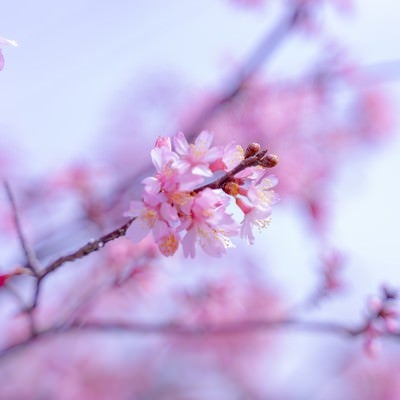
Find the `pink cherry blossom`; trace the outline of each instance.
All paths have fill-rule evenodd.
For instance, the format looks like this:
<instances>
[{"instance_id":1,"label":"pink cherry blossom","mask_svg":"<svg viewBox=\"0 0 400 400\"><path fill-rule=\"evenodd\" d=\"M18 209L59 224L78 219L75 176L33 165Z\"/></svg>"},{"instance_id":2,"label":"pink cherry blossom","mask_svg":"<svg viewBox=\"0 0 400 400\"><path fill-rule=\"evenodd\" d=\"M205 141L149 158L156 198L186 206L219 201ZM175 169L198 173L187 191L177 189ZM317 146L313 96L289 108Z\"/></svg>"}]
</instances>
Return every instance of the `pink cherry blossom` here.
<instances>
[{"instance_id":1,"label":"pink cherry blossom","mask_svg":"<svg viewBox=\"0 0 400 400\"><path fill-rule=\"evenodd\" d=\"M277 197L275 193L272 189L276 183L276 178L271 176L263 179L257 183L252 183L246 193L246 200L239 198L235 199L237 204L244 214L241 229L241 237L246 238L249 244L254 243L253 227L257 227L261 229L265 228L270 224L271 206L277 201Z\"/></svg>"},{"instance_id":2,"label":"pink cherry blossom","mask_svg":"<svg viewBox=\"0 0 400 400\"><path fill-rule=\"evenodd\" d=\"M217 256L222 255L227 247L234 247L229 237L237 235L240 226L236 223L231 214L228 213L226 209L230 201L229 196L221 191L214 191L210 189L205 189L194 199L189 225L187 228L187 233L182 241L184 253L187 256L194 257L195 253L195 243L198 242L202 249L210 255Z\"/></svg>"},{"instance_id":3,"label":"pink cherry blossom","mask_svg":"<svg viewBox=\"0 0 400 400\"><path fill-rule=\"evenodd\" d=\"M232 142L225 146L223 156L222 158L224 169L228 171L232 169L241 162L244 158L244 151L242 147Z\"/></svg>"},{"instance_id":4,"label":"pink cherry blossom","mask_svg":"<svg viewBox=\"0 0 400 400\"><path fill-rule=\"evenodd\" d=\"M276 201L276 197L271 189L277 181L272 177L265 177L265 169L261 163L257 166L256 158L244 167L234 176L227 172L228 180L211 188L207 184L199 189L200 185L216 171L221 170L230 171L251 155L245 154L242 148L232 143L224 148L212 146L212 134L202 131L193 144L189 144L183 133L178 133L172 140L162 137L158 138L151 153L151 157L156 170L155 176L145 178L142 182L144 186L141 200L132 202L126 216L136 219L128 230L128 236L135 241L140 241L151 232L154 240L162 254L169 256L175 254L181 242L185 256L194 257L197 243L208 255L221 256L228 247L234 247L231 237L237 236L241 231L241 236L246 238L250 244L254 241L252 226L266 227L271 213L271 205ZM228 206L235 205L245 213L243 221L236 220L228 210ZM259 152L259 144L256 149L252 157Z\"/></svg>"},{"instance_id":5,"label":"pink cherry blossom","mask_svg":"<svg viewBox=\"0 0 400 400\"><path fill-rule=\"evenodd\" d=\"M263 209L256 207L249 207L244 214L244 216L241 227L240 236L246 239L249 244L253 244L254 240L253 227L258 227L260 230L267 227L271 220L270 218L271 210L267 208ZM237 199L238 204L243 211L245 208L241 199Z\"/></svg>"},{"instance_id":6,"label":"pink cherry blossom","mask_svg":"<svg viewBox=\"0 0 400 400\"><path fill-rule=\"evenodd\" d=\"M129 210L124 215L130 217L135 217L136 219L135 223L131 227L128 232L128 237L137 242L141 241L151 230L155 225L158 219L158 212L153 208L146 206L143 202L139 201L131 201Z\"/></svg>"},{"instance_id":7,"label":"pink cherry blossom","mask_svg":"<svg viewBox=\"0 0 400 400\"><path fill-rule=\"evenodd\" d=\"M188 143L183 133L179 132L173 139L175 148L180 157L179 163L179 167L186 171L190 169L193 174L209 177L213 175L210 169L210 164L218 160L222 154L222 148L218 147L210 147L213 139L213 135L206 131L202 131L192 145Z\"/></svg>"}]
</instances>

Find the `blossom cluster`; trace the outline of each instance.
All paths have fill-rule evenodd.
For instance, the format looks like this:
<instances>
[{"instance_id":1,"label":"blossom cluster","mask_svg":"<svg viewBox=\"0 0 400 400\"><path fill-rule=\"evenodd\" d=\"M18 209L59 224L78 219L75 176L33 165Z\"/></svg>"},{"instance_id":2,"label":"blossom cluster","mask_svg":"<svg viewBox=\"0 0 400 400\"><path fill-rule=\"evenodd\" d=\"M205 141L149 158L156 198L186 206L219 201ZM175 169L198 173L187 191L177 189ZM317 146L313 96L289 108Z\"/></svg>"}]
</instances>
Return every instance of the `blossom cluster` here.
<instances>
[{"instance_id":1,"label":"blossom cluster","mask_svg":"<svg viewBox=\"0 0 400 400\"><path fill-rule=\"evenodd\" d=\"M141 201L131 201L129 210L125 215L135 219L128 231L128 237L138 242L151 232L160 252L166 256L173 255L181 243L185 257L194 257L197 243L208 255L219 256L229 247L234 247L231 238L239 235L250 243L254 241L253 227L265 228L269 223L272 205L276 202L277 197L272 189L276 183L276 179L267 173L267 169L276 165L277 157L269 154L256 143L249 145L245 151L239 146L232 143L226 146L212 146L213 134L203 130L192 145L188 142L183 133L177 133L172 139L160 136L151 152L151 158L156 170L156 174L143 180L144 188Z\"/></svg>"}]
</instances>

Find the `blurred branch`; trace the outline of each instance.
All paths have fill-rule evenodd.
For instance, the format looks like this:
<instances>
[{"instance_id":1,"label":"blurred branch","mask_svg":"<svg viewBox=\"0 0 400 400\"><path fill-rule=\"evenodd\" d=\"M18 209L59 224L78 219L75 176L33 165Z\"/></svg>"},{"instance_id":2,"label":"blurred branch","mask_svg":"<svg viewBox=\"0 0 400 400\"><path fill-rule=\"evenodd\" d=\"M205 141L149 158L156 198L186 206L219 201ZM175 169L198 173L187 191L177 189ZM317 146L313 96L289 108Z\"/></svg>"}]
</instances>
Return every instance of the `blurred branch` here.
<instances>
[{"instance_id":1,"label":"blurred branch","mask_svg":"<svg viewBox=\"0 0 400 400\"><path fill-rule=\"evenodd\" d=\"M365 329L353 329L342 325L338 323L311 321L302 321L294 319L278 319L276 320L252 320L235 322L216 325L217 324L205 324L198 326L193 326L177 323L160 324L138 323L104 321L83 322L77 321L67 327L67 331L81 330L85 331L104 332L124 332L136 334L149 334L183 336L213 336L226 335L249 334L277 329L282 329L289 328L309 332L323 332L348 336L356 336L362 333Z\"/></svg>"},{"instance_id":2,"label":"blurred branch","mask_svg":"<svg viewBox=\"0 0 400 400\"><path fill-rule=\"evenodd\" d=\"M202 337L232 335L238 335L260 333L265 333L272 330L291 329L304 332L315 333L323 333L348 337L356 337L362 335L366 329L364 325L358 328L354 328L348 327L339 323L323 321L303 321L295 319L277 319L275 320L253 320L234 322L222 324L203 324L198 326L188 325L181 323L153 323L109 321L92 321L90 322L76 321L68 325L63 324L46 329L37 333L37 334L3 349L0 353L0 359L28 347L39 339L76 332L81 333L124 333L134 335L166 335L186 337ZM395 333L391 334L387 333L386 336L398 337L400 335Z\"/></svg>"},{"instance_id":3,"label":"blurred branch","mask_svg":"<svg viewBox=\"0 0 400 400\"><path fill-rule=\"evenodd\" d=\"M273 53L288 35L296 24L303 12L303 6L299 5L289 10L283 17L273 28L267 32L248 58L243 64L241 70L232 78L228 82L222 90L216 100L206 108L190 123L188 128L185 129L189 138L191 138L203 129L205 124L219 109L239 95L246 83L259 69Z\"/></svg>"},{"instance_id":4,"label":"blurred branch","mask_svg":"<svg viewBox=\"0 0 400 400\"><path fill-rule=\"evenodd\" d=\"M39 264L37 259L23 232L21 223L14 195L8 182L4 180L4 185L5 191L11 206L12 210L13 217L17 231L18 236L23 252L25 255L27 263L26 262L26 267L31 270L34 276L38 276Z\"/></svg>"},{"instance_id":5,"label":"blurred branch","mask_svg":"<svg viewBox=\"0 0 400 400\"><path fill-rule=\"evenodd\" d=\"M248 58L243 63L241 68L234 77L230 78L220 91L220 93L214 101L208 105L183 129L189 141L204 128L207 121L224 106L238 96L243 90L248 80L257 72L284 40L294 27L303 14L305 5L298 5L289 10L278 22L273 28L268 30ZM126 180L122 182L114 190L115 195L108 201L107 209L112 209L119 200L129 189L133 182L137 181L148 174L150 169L150 165L146 165L138 170Z\"/></svg>"}]
</instances>

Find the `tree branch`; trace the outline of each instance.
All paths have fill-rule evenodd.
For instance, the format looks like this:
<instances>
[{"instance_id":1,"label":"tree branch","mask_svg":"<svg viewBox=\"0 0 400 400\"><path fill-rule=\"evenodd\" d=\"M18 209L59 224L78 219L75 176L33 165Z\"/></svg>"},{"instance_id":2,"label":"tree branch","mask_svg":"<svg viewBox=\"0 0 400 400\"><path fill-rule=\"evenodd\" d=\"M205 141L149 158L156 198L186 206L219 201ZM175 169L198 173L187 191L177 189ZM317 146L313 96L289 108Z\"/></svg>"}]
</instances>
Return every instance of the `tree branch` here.
<instances>
[{"instance_id":1,"label":"tree branch","mask_svg":"<svg viewBox=\"0 0 400 400\"><path fill-rule=\"evenodd\" d=\"M102 236L98 239L89 241L87 244L81 247L77 250L69 254L60 257L52 262L42 271L40 275L40 279L42 279L49 274L64 264L68 262L72 262L76 260L84 257L102 248L109 242L125 235L129 227L136 218L131 218L120 227Z\"/></svg>"},{"instance_id":2,"label":"tree branch","mask_svg":"<svg viewBox=\"0 0 400 400\"><path fill-rule=\"evenodd\" d=\"M239 95L243 89L246 83L258 70L273 53L284 40L300 18L303 11L303 5L299 5L289 10L275 26L265 34L248 58L243 64L241 70L232 78L228 82L222 90L220 94L215 101L202 111L194 121L186 129L189 140L191 138L204 128L205 123L222 107L227 103L231 101Z\"/></svg>"},{"instance_id":3,"label":"tree branch","mask_svg":"<svg viewBox=\"0 0 400 400\"><path fill-rule=\"evenodd\" d=\"M223 188L225 184L233 180L234 180L235 175L247 168L255 166L260 166L264 168L271 168L277 165L278 161L277 155L267 154L267 150L263 150L258 152L254 155L249 157L244 158L239 164L219 178L214 181L201 186L195 189L192 193L198 193L206 188L215 189Z\"/></svg>"},{"instance_id":4,"label":"tree branch","mask_svg":"<svg viewBox=\"0 0 400 400\"><path fill-rule=\"evenodd\" d=\"M354 328L348 327L339 323L326 321L305 321L289 318L287 319L263 320L249 320L219 324L188 325L183 323L157 323L135 322L111 321L75 321L68 325L63 324L46 329L20 342L14 344L0 351L0 359L4 358L31 345L39 339L76 332L81 333L123 333L133 335L161 335L187 337L202 337L232 335L244 335L258 333L265 333L272 330L292 329L298 331L312 333L320 333L344 336L345 337L357 337L361 335L365 332L365 325ZM385 337L399 337L399 333L386 333Z\"/></svg>"},{"instance_id":5,"label":"tree branch","mask_svg":"<svg viewBox=\"0 0 400 400\"><path fill-rule=\"evenodd\" d=\"M8 182L4 180L4 188L12 209L13 217L17 231L18 236L23 252L25 255L27 263L26 262L26 267L31 270L34 276L38 276L39 264L33 250L29 244L23 232L21 223L14 195Z\"/></svg>"}]
</instances>

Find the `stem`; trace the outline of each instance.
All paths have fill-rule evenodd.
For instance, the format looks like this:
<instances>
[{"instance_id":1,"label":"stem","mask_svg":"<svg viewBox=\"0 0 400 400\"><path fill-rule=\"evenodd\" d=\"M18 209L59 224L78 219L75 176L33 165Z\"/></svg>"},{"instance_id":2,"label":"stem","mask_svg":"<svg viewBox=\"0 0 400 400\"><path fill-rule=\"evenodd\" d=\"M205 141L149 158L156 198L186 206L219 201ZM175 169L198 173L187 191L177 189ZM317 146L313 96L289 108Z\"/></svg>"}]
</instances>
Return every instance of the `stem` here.
<instances>
[{"instance_id":1,"label":"stem","mask_svg":"<svg viewBox=\"0 0 400 400\"><path fill-rule=\"evenodd\" d=\"M40 275L40 279L42 279L49 274L64 264L68 262L72 262L76 260L84 257L102 248L109 242L125 235L129 227L136 218L131 218L121 226L113 231L102 236L96 240L91 240L85 245L81 247L77 250L69 254L60 257L52 262L42 271Z\"/></svg>"},{"instance_id":2,"label":"stem","mask_svg":"<svg viewBox=\"0 0 400 400\"><path fill-rule=\"evenodd\" d=\"M198 193L203 190L207 188L213 189L217 189L222 188L224 184L234 179L235 175L247 168L259 165L265 168L272 168L277 164L278 160L277 156L267 154L267 150L263 150L250 157L244 159L235 167L219 178L214 181L196 188L192 193Z\"/></svg>"}]
</instances>

